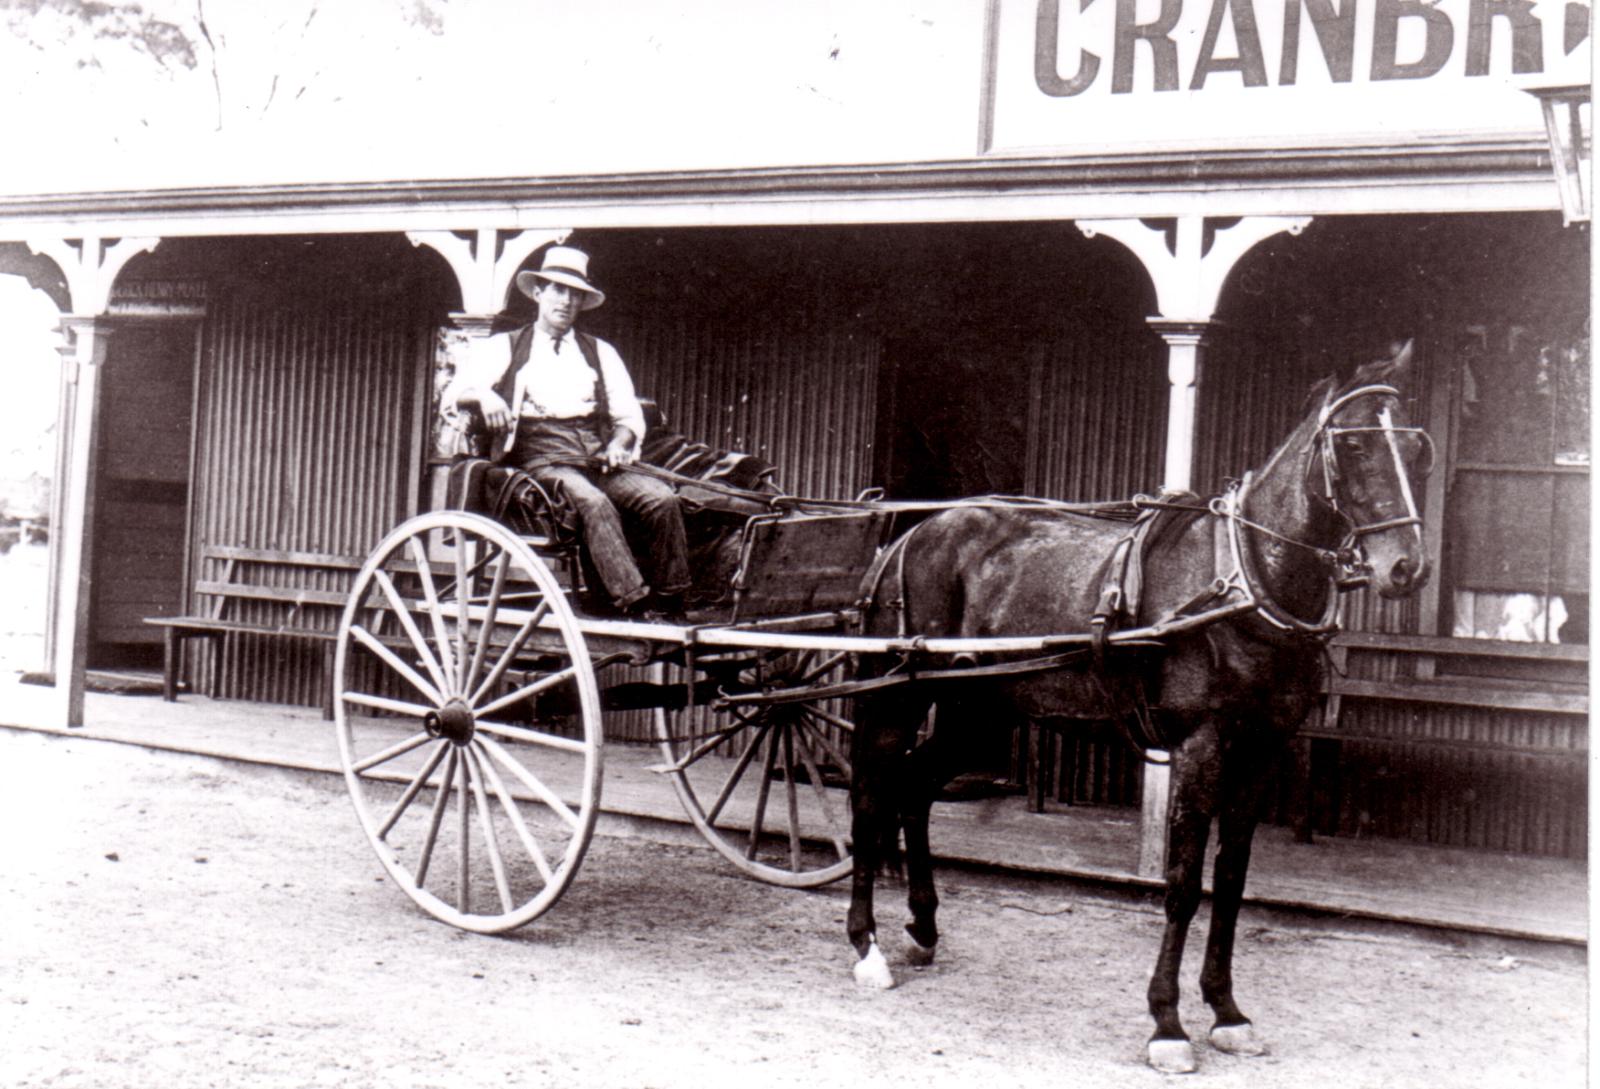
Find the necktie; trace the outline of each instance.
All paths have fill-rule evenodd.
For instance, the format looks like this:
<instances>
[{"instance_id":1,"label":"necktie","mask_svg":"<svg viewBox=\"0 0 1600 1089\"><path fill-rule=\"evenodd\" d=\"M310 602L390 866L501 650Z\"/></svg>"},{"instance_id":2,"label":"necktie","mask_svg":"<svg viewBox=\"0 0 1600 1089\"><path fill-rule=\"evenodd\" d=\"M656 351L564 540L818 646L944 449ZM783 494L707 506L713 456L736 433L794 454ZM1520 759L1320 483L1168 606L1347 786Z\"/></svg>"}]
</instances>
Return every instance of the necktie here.
<instances>
[{"instance_id":1,"label":"necktie","mask_svg":"<svg viewBox=\"0 0 1600 1089\"><path fill-rule=\"evenodd\" d=\"M561 343L563 334L557 333L552 338L552 349L554 353L559 354L560 345Z\"/></svg>"}]
</instances>

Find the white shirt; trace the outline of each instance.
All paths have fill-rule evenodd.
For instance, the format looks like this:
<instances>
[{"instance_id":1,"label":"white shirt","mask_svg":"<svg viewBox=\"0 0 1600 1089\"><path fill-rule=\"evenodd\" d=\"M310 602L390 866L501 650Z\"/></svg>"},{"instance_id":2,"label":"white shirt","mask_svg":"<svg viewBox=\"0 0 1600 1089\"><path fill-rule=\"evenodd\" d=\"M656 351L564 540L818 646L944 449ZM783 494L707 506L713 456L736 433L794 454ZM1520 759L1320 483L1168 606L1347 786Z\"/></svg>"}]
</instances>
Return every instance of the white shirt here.
<instances>
[{"instance_id":1,"label":"white shirt","mask_svg":"<svg viewBox=\"0 0 1600 1089\"><path fill-rule=\"evenodd\" d=\"M575 330L569 330L561 338L559 352L545 330L535 324L528 360L516 375L509 407L522 418L573 418L591 415L595 410L595 375L575 341ZM492 390L510 365L514 332L467 340L458 351L455 376L442 396L442 403L453 408L464 394L477 398ZM631 378L617 350L608 342L595 337L596 353L605 381L612 426L625 426L634 434L636 450L645 433L644 419ZM508 447L515 433L506 434L502 443Z\"/></svg>"}]
</instances>

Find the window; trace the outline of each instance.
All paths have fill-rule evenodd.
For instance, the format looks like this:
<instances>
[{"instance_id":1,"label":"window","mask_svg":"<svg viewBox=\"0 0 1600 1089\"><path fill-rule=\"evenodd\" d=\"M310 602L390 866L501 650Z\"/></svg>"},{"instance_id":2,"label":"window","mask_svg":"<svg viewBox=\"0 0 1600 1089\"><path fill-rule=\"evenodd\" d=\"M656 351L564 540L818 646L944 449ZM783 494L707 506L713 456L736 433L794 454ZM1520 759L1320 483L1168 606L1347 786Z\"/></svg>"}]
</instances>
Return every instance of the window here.
<instances>
[{"instance_id":1,"label":"window","mask_svg":"<svg viewBox=\"0 0 1600 1089\"><path fill-rule=\"evenodd\" d=\"M1571 644L1588 642L1589 344L1587 329L1567 334L1539 333L1527 325L1469 325L1456 345L1451 395L1452 426L1447 505L1449 520L1445 543L1451 634L1460 637Z\"/></svg>"}]
</instances>

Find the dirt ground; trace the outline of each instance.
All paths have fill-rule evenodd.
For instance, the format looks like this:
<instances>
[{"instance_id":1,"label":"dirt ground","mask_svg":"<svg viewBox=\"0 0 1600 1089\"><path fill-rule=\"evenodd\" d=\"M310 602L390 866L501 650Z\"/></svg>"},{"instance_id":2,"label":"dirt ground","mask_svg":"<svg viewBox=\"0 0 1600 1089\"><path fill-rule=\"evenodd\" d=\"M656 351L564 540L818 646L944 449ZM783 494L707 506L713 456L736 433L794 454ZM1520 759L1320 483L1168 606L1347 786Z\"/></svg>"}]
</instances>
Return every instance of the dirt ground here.
<instances>
[{"instance_id":1,"label":"dirt ground","mask_svg":"<svg viewBox=\"0 0 1600 1089\"><path fill-rule=\"evenodd\" d=\"M1144 987L1161 923L1150 899L1055 882L964 872L942 873L944 943L936 966L914 971L900 964L897 990L866 993L852 983L843 929L847 889L792 893L743 879L710 850L608 835L605 817L577 881L551 912L508 938L469 936L424 917L382 876L336 778L0 729L0 844L0 1085L11 1087L588 1086L604 1087L833 1086L1155 1086L1166 1080L1143 1065ZM1246 910L1235 973L1239 995L1273 1050L1261 1059L1234 1058L1200 1046L1201 1072L1178 1082L1192 1087L1564 1087L1584 1084L1586 979L1582 952ZM1195 991L1195 957L1185 970L1187 1024L1200 1037L1209 1021ZM880 902L880 929L897 931L905 910L898 888Z\"/></svg>"}]
</instances>

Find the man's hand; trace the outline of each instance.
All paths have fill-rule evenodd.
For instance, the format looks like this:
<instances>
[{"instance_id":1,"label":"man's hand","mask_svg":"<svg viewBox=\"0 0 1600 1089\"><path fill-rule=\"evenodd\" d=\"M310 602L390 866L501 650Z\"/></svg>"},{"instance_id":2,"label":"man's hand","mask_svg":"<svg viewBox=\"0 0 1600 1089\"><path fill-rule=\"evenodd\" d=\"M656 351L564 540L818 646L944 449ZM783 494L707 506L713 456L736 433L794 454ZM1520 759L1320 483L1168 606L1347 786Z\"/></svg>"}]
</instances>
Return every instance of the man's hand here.
<instances>
[{"instance_id":1,"label":"man's hand","mask_svg":"<svg viewBox=\"0 0 1600 1089\"><path fill-rule=\"evenodd\" d=\"M515 421L512 413L505 400L492 390L466 392L458 398L458 404L464 407L475 407L480 415L485 426L493 431L501 431L513 425Z\"/></svg>"},{"instance_id":2,"label":"man's hand","mask_svg":"<svg viewBox=\"0 0 1600 1089\"><path fill-rule=\"evenodd\" d=\"M604 451L605 470L609 471L630 465L637 459L634 437L631 431L624 427L618 427Z\"/></svg>"}]
</instances>

